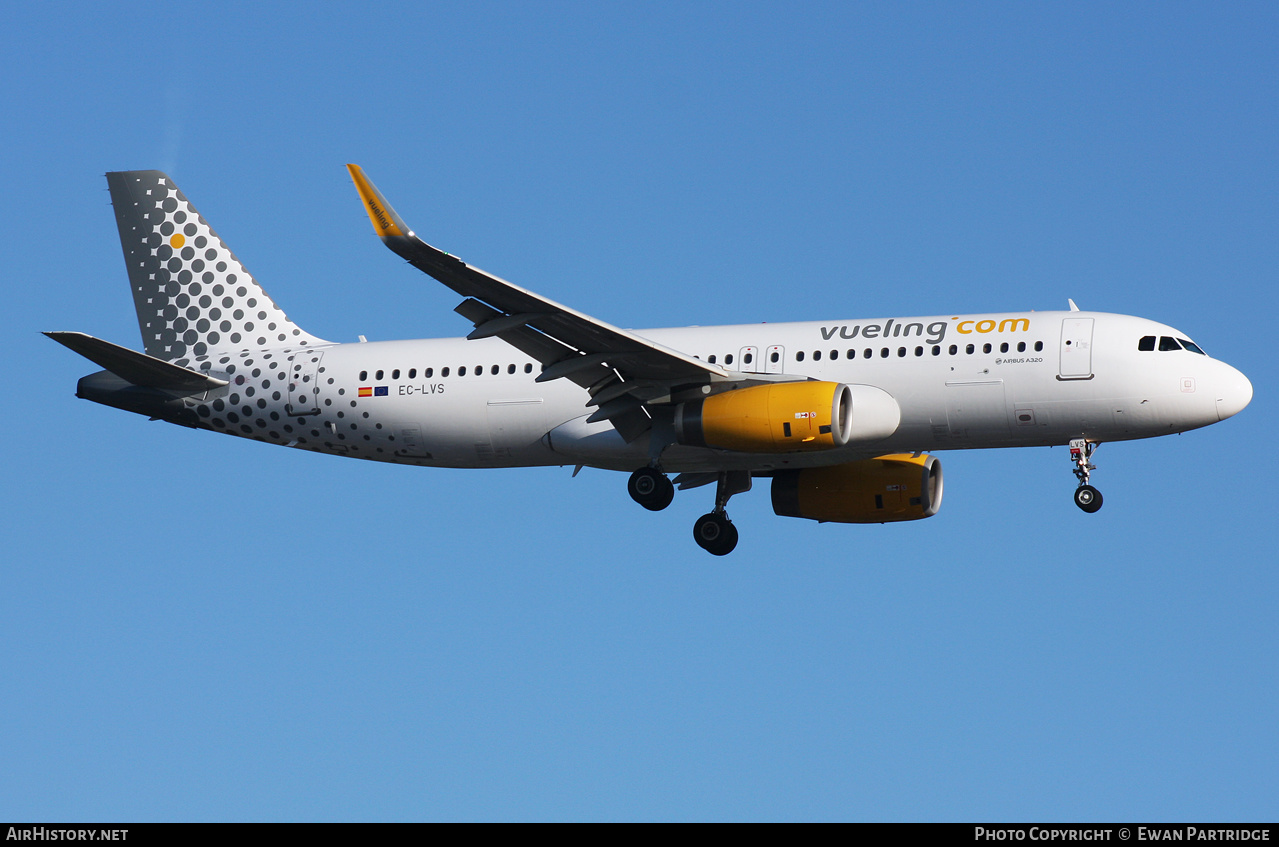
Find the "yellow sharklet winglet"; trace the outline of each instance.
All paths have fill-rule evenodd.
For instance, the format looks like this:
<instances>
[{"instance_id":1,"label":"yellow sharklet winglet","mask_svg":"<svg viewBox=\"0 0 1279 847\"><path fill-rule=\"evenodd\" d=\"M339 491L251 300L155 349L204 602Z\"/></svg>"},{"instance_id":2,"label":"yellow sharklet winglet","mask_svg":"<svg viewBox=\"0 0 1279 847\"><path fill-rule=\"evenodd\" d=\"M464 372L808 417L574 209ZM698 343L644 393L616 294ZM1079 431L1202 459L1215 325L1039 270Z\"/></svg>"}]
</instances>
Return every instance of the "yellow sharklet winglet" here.
<instances>
[{"instance_id":1,"label":"yellow sharklet winglet","mask_svg":"<svg viewBox=\"0 0 1279 847\"><path fill-rule=\"evenodd\" d=\"M410 231L403 221L390 206L380 192L368 179L360 167L354 164L347 164L348 170L377 234L381 237L411 235Z\"/></svg>"}]
</instances>

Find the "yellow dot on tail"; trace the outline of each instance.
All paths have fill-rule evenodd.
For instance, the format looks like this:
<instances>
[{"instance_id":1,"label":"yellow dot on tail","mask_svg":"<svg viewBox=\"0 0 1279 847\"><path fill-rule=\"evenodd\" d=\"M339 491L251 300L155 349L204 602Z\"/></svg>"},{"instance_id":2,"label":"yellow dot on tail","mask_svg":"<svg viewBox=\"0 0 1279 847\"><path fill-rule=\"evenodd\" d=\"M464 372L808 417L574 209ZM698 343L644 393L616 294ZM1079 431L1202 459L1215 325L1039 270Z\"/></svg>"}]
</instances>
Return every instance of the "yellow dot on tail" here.
<instances>
[{"instance_id":1,"label":"yellow dot on tail","mask_svg":"<svg viewBox=\"0 0 1279 847\"><path fill-rule=\"evenodd\" d=\"M170 239L170 244L172 248L176 250L182 248L185 242L185 236L181 233L175 233Z\"/></svg>"}]
</instances>

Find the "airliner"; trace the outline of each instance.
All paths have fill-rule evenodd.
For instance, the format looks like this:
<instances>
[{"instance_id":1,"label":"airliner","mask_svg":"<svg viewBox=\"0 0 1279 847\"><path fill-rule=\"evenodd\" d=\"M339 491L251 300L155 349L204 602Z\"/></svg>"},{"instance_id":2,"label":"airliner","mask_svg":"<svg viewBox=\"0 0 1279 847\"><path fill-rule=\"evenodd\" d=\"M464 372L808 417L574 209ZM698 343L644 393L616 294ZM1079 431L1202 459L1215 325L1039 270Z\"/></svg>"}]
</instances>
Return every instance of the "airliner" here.
<instances>
[{"instance_id":1,"label":"airliner","mask_svg":"<svg viewBox=\"0 0 1279 847\"><path fill-rule=\"evenodd\" d=\"M1100 443L1180 433L1230 418L1251 402L1252 384L1239 370L1212 358L1184 332L1144 318L1082 310L1037 311L632 330L618 328L480 270L418 238L356 164L347 167L376 233L389 249L463 298L454 310L474 327L464 338L335 343L312 336L288 318L166 174L155 170L106 174L145 353L74 331L45 334L103 368L79 380L75 396L172 423L320 453L430 467L477 468L571 465L627 472L629 496L649 511L667 508L676 491L715 484L713 509L693 523L695 543L715 556L734 550L739 533L725 511L729 499L767 478L775 514L824 522L881 523L935 516L944 494L941 463L930 451L1068 445L1077 507L1092 514L1103 501L1090 479Z\"/></svg>"}]
</instances>

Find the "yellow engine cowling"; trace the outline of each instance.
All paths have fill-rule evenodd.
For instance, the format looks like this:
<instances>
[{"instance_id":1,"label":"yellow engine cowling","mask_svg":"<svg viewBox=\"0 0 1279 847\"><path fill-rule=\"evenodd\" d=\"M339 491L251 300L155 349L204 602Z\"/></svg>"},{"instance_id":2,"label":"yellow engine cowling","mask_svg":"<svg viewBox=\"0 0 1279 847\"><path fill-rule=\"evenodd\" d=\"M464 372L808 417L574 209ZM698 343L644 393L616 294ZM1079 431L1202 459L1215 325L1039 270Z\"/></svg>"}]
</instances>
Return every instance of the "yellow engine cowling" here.
<instances>
[{"instance_id":1,"label":"yellow engine cowling","mask_svg":"<svg viewBox=\"0 0 1279 847\"><path fill-rule=\"evenodd\" d=\"M827 467L783 471L774 475L771 489L774 512L779 515L812 519L822 522L877 523L913 520L930 517L938 512L943 492L943 480L940 460L930 455L892 454L870 459Z\"/></svg>"},{"instance_id":2,"label":"yellow engine cowling","mask_svg":"<svg viewBox=\"0 0 1279 847\"><path fill-rule=\"evenodd\" d=\"M706 398L681 404L676 408L675 425L679 444L760 453L772 453L831 449L847 445L852 428L853 398L848 385L817 381L799 381L757 386L729 391Z\"/></svg>"}]
</instances>

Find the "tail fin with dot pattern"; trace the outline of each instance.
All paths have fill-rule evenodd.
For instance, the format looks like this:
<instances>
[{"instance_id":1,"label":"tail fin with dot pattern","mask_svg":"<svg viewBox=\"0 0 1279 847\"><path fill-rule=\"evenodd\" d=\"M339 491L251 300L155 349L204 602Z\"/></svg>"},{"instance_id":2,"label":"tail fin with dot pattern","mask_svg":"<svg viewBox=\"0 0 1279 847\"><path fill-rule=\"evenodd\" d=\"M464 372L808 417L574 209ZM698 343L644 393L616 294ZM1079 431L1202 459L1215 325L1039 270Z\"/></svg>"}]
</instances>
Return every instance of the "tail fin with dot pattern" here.
<instances>
[{"instance_id":1,"label":"tail fin with dot pattern","mask_svg":"<svg viewBox=\"0 0 1279 847\"><path fill-rule=\"evenodd\" d=\"M192 368L211 357L248 349L291 348L329 343L304 332L284 314L166 174L153 170L106 173L146 354Z\"/></svg>"}]
</instances>

